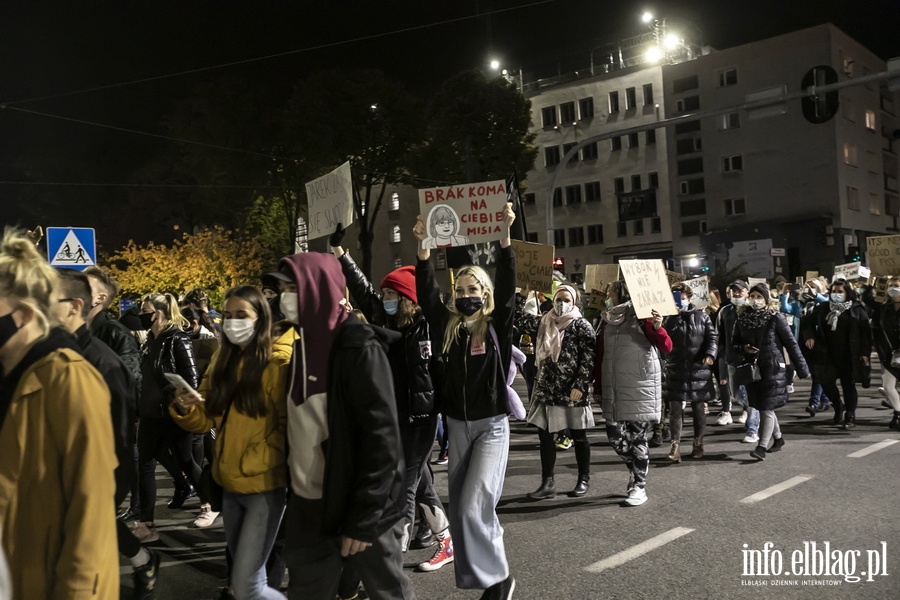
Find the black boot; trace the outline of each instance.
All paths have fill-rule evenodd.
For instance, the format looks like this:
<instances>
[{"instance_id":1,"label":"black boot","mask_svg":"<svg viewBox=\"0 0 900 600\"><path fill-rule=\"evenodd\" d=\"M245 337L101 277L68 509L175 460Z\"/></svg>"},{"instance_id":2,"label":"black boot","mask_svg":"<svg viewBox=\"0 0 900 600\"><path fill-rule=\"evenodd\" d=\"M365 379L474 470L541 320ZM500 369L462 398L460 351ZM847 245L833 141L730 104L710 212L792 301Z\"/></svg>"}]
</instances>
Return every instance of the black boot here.
<instances>
[{"instance_id":1,"label":"black boot","mask_svg":"<svg viewBox=\"0 0 900 600\"><path fill-rule=\"evenodd\" d=\"M834 403L835 414L833 420L834 425L839 425L843 422L844 418L844 413L842 407Z\"/></svg>"},{"instance_id":2,"label":"black boot","mask_svg":"<svg viewBox=\"0 0 900 600\"><path fill-rule=\"evenodd\" d=\"M421 549L430 547L437 543L432 531L428 524L424 519L420 519L419 525L417 529L416 534L410 545L410 549Z\"/></svg>"},{"instance_id":3,"label":"black boot","mask_svg":"<svg viewBox=\"0 0 900 600\"><path fill-rule=\"evenodd\" d=\"M889 429L896 430L900 430L900 412L894 411L892 420L889 425Z\"/></svg>"},{"instance_id":4,"label":"black boot","mask_svg":"<svg viewBox=\"0 0 900 600\"><path fill-rule=\"evenodd\" d=\"M847 411L843 420L842 429L847 430L853 429L855 426L855 413Z\"/></svg>"},{"instance_id":5,"label":"black boot","mask_svg":"<svg viewBox=\"0 0 900 600\"><path fill-rule=\"evenodd\" d=\"M187 499L196 496L196 492L193 486L188 482L186 488L183 487L176 489L175 493L171 501L166 505L170 509L178 509L182 507Z\"/></svg>"},{"instance_id":6,"label":"black boot","mask_svg":"<svg viewBox=\"0 0 900 600\"><path fill-rule=\"evenodd\" d=\"M528 497L532 499L545 499L554 498L556 494L554 476L544 477L543 476L541 486L535 491L528 494Z\"/></svg>"},{"instance_id":7,"label":"black boot","mask_svg":"<svg viewBox=\"0 0 900 600\"><path fill-rule=\"evenodd\" d=\"M660 447L662 444L662 437L660 432L654 432L649 440L648 445L651 447Z\"/></svg>"},{"instance_id":8,"label":"black boot","mask_svg":"<svg viewBox=\"0 0 900 600\"><path fill-rule=\"evenodd\" d=\"M590 478L589 474L580 474L575 487L569 495L573 497L580 497L584 496L587 492L589 488L589 480Z\"/></svg>"}]
</instances>

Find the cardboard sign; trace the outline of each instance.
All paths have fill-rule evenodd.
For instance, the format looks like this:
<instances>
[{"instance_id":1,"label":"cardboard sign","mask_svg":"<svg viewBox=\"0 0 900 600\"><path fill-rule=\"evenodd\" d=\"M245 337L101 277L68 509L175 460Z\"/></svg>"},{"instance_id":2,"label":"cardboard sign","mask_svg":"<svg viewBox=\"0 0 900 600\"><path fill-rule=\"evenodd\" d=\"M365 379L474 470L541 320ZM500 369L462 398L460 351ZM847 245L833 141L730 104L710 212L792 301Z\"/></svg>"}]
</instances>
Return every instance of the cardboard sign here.
<instances>
[{"instance_id":1,"label":"cardboard sign","mask_svg":"<svg viewBox=\"0 0 900 600\"><path fill-rule=\"evenodd\" d=\"M813 279L815 279L819 276L819 272L817 271L806 271L805 281L809 281Z\"/></svg>"},{"instance_id":2,"label":"cardboard sign","mask_svg":"<svg viewBox=\"0 0 900 600\"><path fill-rule=\"evenodd\" d=\"M590 292L594 290L605 293L608 284L619 280L620 276L620 270L619 265L613 264L591 264L585 266L585 275L584 284L586 292Z\"/></svg>"},{"instance_id":3,"label":"cardboard sign","mask_svg":"<svg viewBox=\"0 0 900 600\"><path fill-rule=\"evenodd\" d=\"M748 277L748 283L751 288L756 285L762 285L768 287L767 280L763 278L758 278Z\"/></svg>"},{"instance_id":4,"label":"cardboard sign","mask_svg":"<svg viewBox=\"0 0 900 600\"><path fill-rule=\"evenodd\" d=\"M655 310L662 316L678 314L678 310L675 304L665 267L661 259L653 260L622 260L619 264L630 293L637 317L643 319L652 317L651 311Z\"/></svg>"},{"instance_id":5,"label":"cardboard sign","mask_svg":"<svg viewBox=\"0 0 900 600\"><path fill-rule=\"evenodd\" d=\"M508 228L504 221L503 215L507 201L506 181L502 180L495 181L434 188L419 190L420 212L425 222L427 236L422 243L423 248L431 250L500 240L508 235Z\"/></svg>"},{"instance_id":6,"label":"cardboard sign","mask_svg":"<svg viewBox=\"0 0 900 600\"><path fill-rule=\"evenodd\" d=\"M686 280L686 276L684 274L666 270L666 275L669 283L670 289L674 284L682 282Z\"/></svg>"},{"instance_id":7,"label":"cardboard sign","mask_svg":"<svg viewBox=\"0 0 900 600\"><path fill-rule=\"evenodd\" d=\"M690 287L693 294L691 302L696 308L701 309L705 308L709 306L709 284L707 276L686 280L684 283Z\"/></svg>"},{"instance_id":8,"label":"cardboard sign","mask_svg":"<svg viewBox=\"0 0 900 600\"><path fill-rule=\"evenodd\" d=\"M308 203L308 239L314 239L329 235L334 232L337 224L340 223L347 228L353 221L354 212L350 163L347 162L324 176L311 181L305 184Z\"/></svg>"},{"instance_id":9,"label":"cardboard sign","mask_svg":"<svg viewBox=\"0 0 900 600\"><path fill-rule=\"evenodd\" d=\"M607 299L607 295L605 291L601 291L594 289L590 291L589 305L588 303L589 308L600 310L605 310L605 303Z\"/></svg>"},{"instance_id":10,"label":"cardboard sign","mask_svg":"<svg viewBox=\"0 0 900 600\"><path fill-rule=\"evenodd\" d=\"M554 246L512 240L512 249L516 256L516 269L517 287L523 288L527 286L530 290L550 294L552 285L553 275Z\"/></svg>"},{"instance_id":11,"label":"cardboard sign","mask_svg":"<svg viewBox=\"0 0 900 600\"><path fill-rule=\"evenodd\" d=\"M889 277L877 277L874 282L874 297L875 301L883 304L888 302L887 290Z\"/></svg>"},{"instance_id":12,"label":"cardboard sign","mask_svg":"<svg viewBox=\"0 0 900 600\"><path fill-rule=\"evenodd\" d=\"M867 238L867 261L873 275L880 276L888 276L900 274L900 235L893 235L891 236L880 236Z\"/></svg>"},{"instance_id":13,"label":"cardboard sign","mask_svg":"<svg viewBox=\"0 0 900 600\"><path fill-rule=\"evenodd\" d=\"M850 263L835 266L834 275L832 281L839 279L854 280L860 277L860 271L861 263L858 261Z\"/></svg>"}]
</instances>

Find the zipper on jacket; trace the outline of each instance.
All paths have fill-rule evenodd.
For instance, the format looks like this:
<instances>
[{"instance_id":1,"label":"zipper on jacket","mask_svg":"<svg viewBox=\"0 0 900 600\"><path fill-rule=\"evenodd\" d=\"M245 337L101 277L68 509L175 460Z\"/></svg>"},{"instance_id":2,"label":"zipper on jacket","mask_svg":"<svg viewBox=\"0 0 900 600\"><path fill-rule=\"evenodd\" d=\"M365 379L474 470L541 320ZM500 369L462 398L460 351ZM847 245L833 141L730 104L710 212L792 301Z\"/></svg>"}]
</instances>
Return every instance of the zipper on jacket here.
<instances>
[{"instance_id":1,"label":"zipper on jacket","mask_svg":"<svg viewBox=\"0 0 900 600\"><path fill-rule=\"evenodd\" d=\"M467 333L467 340L464 357L464 374L462 394L463 396L463 408L464 420L468 423L467 408L467 401L466 388L468 376L467 368L468 364L468 357L470 350L472 336Z\"/></svg>"}]
</instances>

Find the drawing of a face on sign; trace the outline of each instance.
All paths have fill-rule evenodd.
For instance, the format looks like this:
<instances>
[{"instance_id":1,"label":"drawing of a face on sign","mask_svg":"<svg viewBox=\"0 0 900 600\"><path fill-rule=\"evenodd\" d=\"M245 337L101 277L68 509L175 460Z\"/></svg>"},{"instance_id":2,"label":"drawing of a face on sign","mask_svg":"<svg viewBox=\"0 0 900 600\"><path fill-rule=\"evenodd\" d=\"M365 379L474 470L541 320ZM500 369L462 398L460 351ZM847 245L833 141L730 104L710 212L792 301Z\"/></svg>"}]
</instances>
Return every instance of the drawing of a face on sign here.
<instances>
[{"instance_id":1,"label":"drawing of a face on sign","mask_svg":"<svg viewBox=\"0 0 900 600\"><path fill-rule=\"evenodd\" d=\"M460 228L460 220L456 212L448 205L438 205L431 209L426 221L428 237L422 242L423 249L434 249L468 245L470 240L466 236L457 235Z\"/></svg>"}]
</instances>

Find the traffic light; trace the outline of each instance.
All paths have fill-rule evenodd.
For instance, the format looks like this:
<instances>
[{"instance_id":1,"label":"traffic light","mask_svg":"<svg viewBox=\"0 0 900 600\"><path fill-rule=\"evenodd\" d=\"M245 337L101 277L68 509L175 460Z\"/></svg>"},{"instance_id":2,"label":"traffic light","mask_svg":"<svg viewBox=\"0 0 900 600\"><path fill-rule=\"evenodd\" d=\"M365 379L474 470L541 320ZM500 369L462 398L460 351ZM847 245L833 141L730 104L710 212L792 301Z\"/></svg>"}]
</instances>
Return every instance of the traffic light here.
<instances>
[{"instance_id":1,"label":"traffic light","mask_svg":"<svg viewBox=\"0 0 900 600\"><path fill-rule=\"evenodd\" d=\"M824 93L818 93L814 96L808 96L801 99L802 111L805 119L814 124L821 124L830 120L836 113L839 107L839 95L836 90ZM817 87L837 83L838 79L837 72L831 67L827 65L820 65L808 71L804 76L801 83L802 90L806 90L813 85Z\"/></svg>"},{"instance_id":2,"label":"traffic light","mask_svg":"<svg viewBox=\"0 0 900 600\"><path fill-rule=\"evenodd\" d=\"M847 251L846 257L847 262L861 262L861 256L860 247L857 245L849 245Z\"/></svg>"},{"instance_id":3,"label":"traffic light","mask_svg":"<svg viewBox=\"0 0 900 600\"><path fill-rule=\"evenodd\" d=\"M553 269L559 271L565 275L565 262L563 257L555 257L553 260Z\"/></svg>"}]
</instances>

